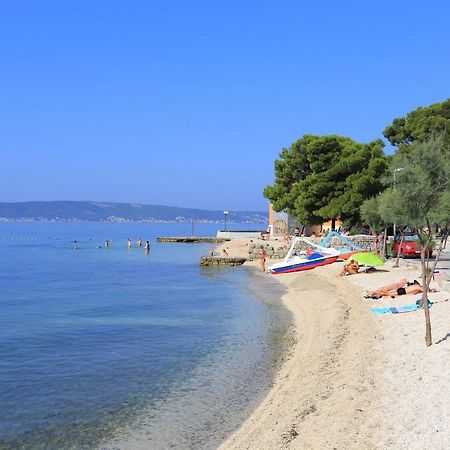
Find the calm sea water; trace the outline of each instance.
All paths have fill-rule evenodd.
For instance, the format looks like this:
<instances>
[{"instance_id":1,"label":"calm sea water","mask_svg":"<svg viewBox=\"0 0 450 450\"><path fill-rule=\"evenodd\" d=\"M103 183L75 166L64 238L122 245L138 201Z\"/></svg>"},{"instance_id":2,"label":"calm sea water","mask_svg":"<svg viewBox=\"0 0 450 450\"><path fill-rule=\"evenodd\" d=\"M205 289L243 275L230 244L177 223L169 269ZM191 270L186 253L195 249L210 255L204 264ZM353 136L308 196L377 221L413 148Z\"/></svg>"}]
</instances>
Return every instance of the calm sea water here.
<instances>
[{"instance_id":1,"label":"calm sea water","mask_svg":"<svg viewBox=\"0 0 450 450\"><path fill-rule=\"evenodd\" d=\"M243 268L201 269L198 259L210 249L210 245L156 244L155 236L191 234L191 225L116 224L112 223L0 223L0 449L86 449L118 445L132 448L136 439L145 439L149 448L213 448L242 421L248 411L256 405L267 388L275 369L274 360L281 350L282 336L289 318L278 302L280 292L263 278ZM134 242L139 238L151 240L151 251L147 256L142 248L126 249L127 237ZM218 225L196 225L196 235L215 235ZM111 248L98 248L106 238L111 241Z\"/></svg>"}]
</instances>

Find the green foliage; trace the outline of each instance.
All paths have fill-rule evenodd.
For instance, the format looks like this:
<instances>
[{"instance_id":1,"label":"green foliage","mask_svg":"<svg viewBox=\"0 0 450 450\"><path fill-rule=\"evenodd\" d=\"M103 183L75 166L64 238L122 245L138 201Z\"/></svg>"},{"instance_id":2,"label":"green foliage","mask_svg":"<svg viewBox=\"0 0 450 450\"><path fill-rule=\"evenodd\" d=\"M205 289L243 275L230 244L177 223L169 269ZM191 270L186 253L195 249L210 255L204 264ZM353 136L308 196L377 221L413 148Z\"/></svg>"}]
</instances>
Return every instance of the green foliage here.
<instances>
[{"instance_id":1,"label":"green foliage","mask_svg":"<svg viewBox=\"0 0 450 450\"><path fill-rule=\"evenodd\" d=\"M301 222L311 224L338 217L351 224L359 222L359 209L364 200L378 194L383 188L381 180L387 169L387 161L383 151L383 145L380 139L367 144L358 143L348 138L334 135L324 136L305 135L288 149L282 149L279 160L275 161L275 185L265 187L264 194L273 204L274 209L278 211L286 209Z\"/></svg>"},{"instance_id":2,"label":"green foliage","mask_svg":"<svg viewBox=\"0 0 450 450\"><path fill-rule=\"evenodd\" d=\"M384 223L379 212L378 197L372 197L372 198L365 200L361 206L360 209L361 220L370 227L372 233L378 234L383 228Z\"/></svg>"},{"instance_id":3,"label":"green foliage","mask_svg":"<svg viewBox=\"0 0 450 450\"><path fill-rule=\"evenodd\" d=\"M395 223L399 228L403 228L407 226L408 218L403 215L401 210L396 205L402 204L401 192L392 188L388 188L378 195L378 212L382 221L387 224Z\"/></svg>"},{"instance_id":4,"label":"green foliage","mask_svg":"<svg viewBox=\"0 0 450 450\"><path fill-rule=\"evenodd\" d=\"M450 189L446 188L448 189L443 193L438 202L436 206L430 213L430 220L435 224L440 226L444 228L450 226Z\"/></svg>"},{"instance_id":5,"label":"green foliage","mask_svg":"<svg viewBox=\"0 0 450 450\"><path fill-rule=\"evenodd\" d=\"M444 133L446 137L447 142L450 142L450 99L440 103L436 103L426 107L420 107L410 112L404 117L394 119L391 125L387 126L383 132L384 135L392 145L399 146L403 144L409 144L413 142L424 142L432 138Z\"/></svg>"},{"instance_id":6,"label":"green foliage","mask_svg":"<svg viewBox=\"0 0 450 450\"><path fill-rule=\"evenodd\" d=\"M311 170L306 156L306 152L302 150L302 146L308 145L309 137L305 137L293 143L289 149L283 148L279 155L280 159L276 160L274 164L276 183L272 186L267 186L264 190L264 196L271 200L275 211L289 210L287 211L293 214L293 206L295 202L295 186L298 181L311 174Z\"/></svg>"},{"instance_id":7,"label":"green foliage","mask_svg":"<svg viewBox=\"0 0 450 450\"><path fill-rule=\"evenodd\" d=\"M439 218L444 221L443 216L447 215L450 208L446 202L448 202L448 193L450 186L450 148L441 137L424 142L418 142L411 145L408 153L402 152L397 153L392 161L392 173L396 175L395 185L381 194L379 204L385 205L380 211L382 218L387 222L395 222L414 228L419 228L429 227L433 219Z\"/></svg>"}]
</instances>

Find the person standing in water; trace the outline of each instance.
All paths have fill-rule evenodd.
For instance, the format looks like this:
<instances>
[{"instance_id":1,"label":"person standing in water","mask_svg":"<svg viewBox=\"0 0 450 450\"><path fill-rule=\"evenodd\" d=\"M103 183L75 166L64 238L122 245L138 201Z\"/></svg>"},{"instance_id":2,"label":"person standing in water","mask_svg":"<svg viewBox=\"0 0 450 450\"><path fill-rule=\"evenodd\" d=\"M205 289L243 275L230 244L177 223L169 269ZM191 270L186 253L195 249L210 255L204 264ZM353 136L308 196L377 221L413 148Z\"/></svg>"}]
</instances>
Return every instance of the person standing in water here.
<instances>
[{"instance_id":1,"label":"person standing in water","mask_svg":"<svg viewBox=\"0 0 450 450\"><path fill-rule=\"evenodd\" d=\"M136 244L139 249L142 245L142 241L141 238L139 238L136 243Z\"/></svg>"},{"instance_id":2,"label":"person standing in water","mask_svg":"<svg viewBox=\"0 0 450 450\"><path fill-rule=\"evenodd\" d=\"M129 238L127 242L128 249L131 249L132 245L131 241Z\"/></svg>"},{"instance_id":3,"label":"person standing in water","mask_svg":"<svg viewBox=\"0 0 450 450\"><path fill-rule=\"evenodd\" d=\"M147 240L145 244L145 252L148 253L149 253L150 249L150 242Z\"/></svg>"}]
</instances>

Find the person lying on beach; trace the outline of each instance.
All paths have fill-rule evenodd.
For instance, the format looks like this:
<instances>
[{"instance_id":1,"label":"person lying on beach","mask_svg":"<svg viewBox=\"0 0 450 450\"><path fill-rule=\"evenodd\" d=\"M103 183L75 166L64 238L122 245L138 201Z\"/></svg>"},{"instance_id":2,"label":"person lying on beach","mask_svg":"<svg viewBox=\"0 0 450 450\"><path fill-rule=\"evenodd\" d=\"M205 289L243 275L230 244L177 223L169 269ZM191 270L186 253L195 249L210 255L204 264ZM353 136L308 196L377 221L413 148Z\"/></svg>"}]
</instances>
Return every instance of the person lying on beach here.
<instances>
[{"instance_id":1,"label":"person lying on beach","mask_svg":"<svg viewBox=\"0 0 450 450\"><path fill-rule=\"evenodd\" d=\"M393 297L398 296L409 294L414 294L422 293L424 289L422 286L418 285L411 285L413 286L408 286L405 288L400 288L389 291L384 295Z\"/></svg>"},{"instance_id":2,"label":"person lying on beach","mask_svg":"<svg viewBox=\"0 0 450 450\"><path fill-rule=\"evenodd\" d=\"M415 279L413 283L408 283L403 287L399 287L387 290L381 290L373 291L366 296L366 298L380 298L383 296L387 296L394 297L409 294L415 295L424 292L424 287L419 284ZM429 292L436 292L436 289L429 289Z\"/></svg>"},{"instance_id":3,"label":"person lying on beach","mask_svg":"<svg viewBox=\"0 0 450 450\"><path fill-rule=\"evenodd\" d=\"M397 282L388 285L380 287L372 291L367 292L367 298L380 298L380 297L385 295L389 295L388 292L389 292L412 285L417 285L419 284L417 280L412 281L414 282L409 282L405 279L402 279Z\"/></svg>"},{"instance_id":4,"label":"person lying on beach","mask_svg":"<svg viewBox=\"0 0 450 450\"><path fill-rule=\"evenodd\" d=\"M346 263L339 274L341 276L350 275L358 273L360 267L358 262L352 259Z\"/></svg>"}]
</instances>

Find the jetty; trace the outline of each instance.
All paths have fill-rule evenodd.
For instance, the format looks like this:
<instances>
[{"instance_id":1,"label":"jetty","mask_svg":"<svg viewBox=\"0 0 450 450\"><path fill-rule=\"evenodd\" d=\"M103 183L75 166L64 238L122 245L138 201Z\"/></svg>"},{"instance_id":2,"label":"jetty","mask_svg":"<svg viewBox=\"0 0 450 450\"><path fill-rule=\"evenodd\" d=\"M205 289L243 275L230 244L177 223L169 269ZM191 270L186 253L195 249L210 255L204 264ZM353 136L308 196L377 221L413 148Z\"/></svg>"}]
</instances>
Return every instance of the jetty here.
<instances>
[{"instance_id":1,"label":"jetty","mask_svg":"<svg viewBox=\"0 0 450 450\"><path fill-rule=\"evenodd\" d=\"M218 244L226 242L230 240L226 238L208 237L184 236L180 236L178 237L157 237L157 242L162 243L211 243Z\"/></svg>"}]
</instances>

